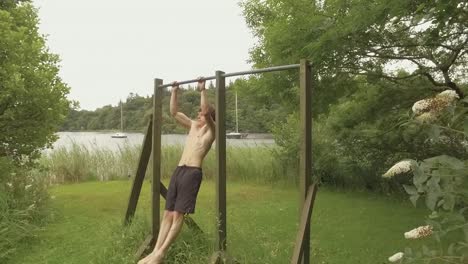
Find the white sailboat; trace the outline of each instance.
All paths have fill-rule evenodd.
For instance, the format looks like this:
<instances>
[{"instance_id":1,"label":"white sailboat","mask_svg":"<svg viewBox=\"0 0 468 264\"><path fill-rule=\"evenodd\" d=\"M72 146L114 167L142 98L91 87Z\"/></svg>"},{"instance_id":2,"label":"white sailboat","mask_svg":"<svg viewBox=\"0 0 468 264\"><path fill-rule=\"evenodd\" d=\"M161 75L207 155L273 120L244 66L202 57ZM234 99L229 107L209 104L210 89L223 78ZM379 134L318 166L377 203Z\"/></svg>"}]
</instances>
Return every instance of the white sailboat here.
<instances>
[{"instance_id":1,"label":"white sailboat","mask_svg":"<svg viewBox=\"0 0 468 264\"><path fill-rule=\"evenodd\" d=\"M120 101L121 111L121 123L120 121L121 128L121 132L116 133L111 136L113 138L127 138L127 136L123 131L123 106L122 101Z\"/></svg>"},{"instance_id":2,"label":"white sailboat","mask_svg":"<svg viewBox=\"0 0 468 264\"><path fill-rule=\"evenodd\" d=\"M235 132L231 132L226 134L226 137L230 139L239 139L244 138L248 135L244 133L244 134L238 132L238 112L237 95L237 90L235 93L235 108L236 126L236 130Z\"/></svg>"}]
</instances>

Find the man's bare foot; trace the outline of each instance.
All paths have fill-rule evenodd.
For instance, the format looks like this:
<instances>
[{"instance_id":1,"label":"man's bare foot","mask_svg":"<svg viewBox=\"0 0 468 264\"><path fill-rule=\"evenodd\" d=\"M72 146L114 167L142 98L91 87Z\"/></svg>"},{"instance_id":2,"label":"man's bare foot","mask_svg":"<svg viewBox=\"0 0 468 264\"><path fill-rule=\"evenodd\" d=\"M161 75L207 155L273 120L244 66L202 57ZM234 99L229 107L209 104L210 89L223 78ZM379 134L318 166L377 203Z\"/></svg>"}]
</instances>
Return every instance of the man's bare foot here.
<instances>
[{"instance_id":1,"label":"man's bare foot","mask_svg":"<svg viewBox=\"0 0 468 264\"><path fill-rule=\"evenodd\" d=\"M151 259L153 254L155 253L153 252L149 254L144 258L137 262L139 263L136 264L147 264L150 259Z\"/></svg>"}]
</instances>

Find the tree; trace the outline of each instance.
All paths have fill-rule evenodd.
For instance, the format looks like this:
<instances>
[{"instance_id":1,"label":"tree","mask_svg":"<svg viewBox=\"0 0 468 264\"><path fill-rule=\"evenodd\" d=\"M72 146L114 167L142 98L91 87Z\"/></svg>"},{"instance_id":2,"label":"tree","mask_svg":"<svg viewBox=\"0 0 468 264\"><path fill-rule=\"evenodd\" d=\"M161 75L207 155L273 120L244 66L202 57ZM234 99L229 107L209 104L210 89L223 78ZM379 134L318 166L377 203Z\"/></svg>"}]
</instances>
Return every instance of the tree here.
<instances>
[{"instance_id":1,"label":"tree","mask_svg":"<svg viewBox=\"0 0 468 264\"><path fill-rule=\"evenodd\" d=\"M0 224L1 228L0 245L0 262L5 264L19 242L36 234L37 229L35 221L42 219L46 214L44 210L48 196L46 189L48 180L39 170L34 168L32 161L39 155L41 149L51 144L56 138L54 134L65 117L70 104L65 97L69 90L58 76L58 56L50 53L45 45L45 39L38 32L37 26L38 22L36 11L28 1L1 0L0 5Z\"/></svg>"},{"instance_id":2,"label":"tree","mask_svg":"<svg viewBox=\"0 0 468 264\"><path fill-rule=\"evenodd\" d=\"M340 73L346 73L386 79L395 82L423 76L430 82L429 87L434 90L453 89L463 98L464 93L458 84L467 68L468 18L468 3L463 1L414 1L398 0L394 1L378 0L351 0L325 1L295 0L246 0L242 4L247 22L260 41L251 53L252 60L259 66L297 62L298 58L311 58L318 74L324 76L333 76ZM389 65L399 65L415 69L409 74L400 77Z\"/></svg>"},{"instance_id":3,"label":"tree","mask_svg":"<svg viewBox=\"0 0 468 264\"><path fill-rule=\"evenodd\" d=\"M256 67L296 63L302 58L307 58L312 62L314 75L313 111L314 123L314 175L324 175L327 180L336 180L347 186L357 179L375 190L381 188L377 173L384 170L385 166L406 153L421 159L433 155L435 151L445 150L455 152L461 157L467 152L447 145L441 146L427 144L422 148L418 145L425 142L423 135L413 136L419 131L399 129L397 124L409 114L407 110L416 101L447 89L454 90L462 99L466 91L466 80L462 74L467 71L468 3L459 1L351 0L318 1L304 0L244 0L241 5L248 25L259 40L251 52L251 59ZM270 100L281 105L287 112L293 112L297 105L297 75L286 73L249 80L249 86L253 86L265 97L261 100ZM281 156L295 156L299 146L291 126L297 126L297 114L293 114L273 129L282 145Z\"/></svg>"},{"instance_id":4,"label":"tree","mask_svg":"<svg viewBox=\"0 0 468 264\"><path fill-rule=\"evenodd\" d=\"M45 38L38 33L38 19L35 8L29 3L25 1L1 1L0 8L0 157L8 156L19 159L25 156L34 157L39 154L40 149L48 146L57 138L53 135L64 119L69 107L69 102L65 97L70 90L62 81L58 75L59 69L59 56L50 53L45 44Z\"/></svg>"}]
</instances>

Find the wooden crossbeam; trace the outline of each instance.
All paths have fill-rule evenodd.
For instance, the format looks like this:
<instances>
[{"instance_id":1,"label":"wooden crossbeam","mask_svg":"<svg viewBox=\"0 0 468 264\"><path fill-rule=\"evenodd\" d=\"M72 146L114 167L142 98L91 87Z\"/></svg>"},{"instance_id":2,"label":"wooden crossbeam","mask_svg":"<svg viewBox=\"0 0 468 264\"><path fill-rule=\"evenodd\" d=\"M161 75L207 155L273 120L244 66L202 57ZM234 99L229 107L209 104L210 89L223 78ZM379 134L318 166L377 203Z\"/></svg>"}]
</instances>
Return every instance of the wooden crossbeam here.
<instances>
[{"instance_id":1,"label":"wooden crossbeam","mask_svg":"<svg viewBox=\"0 0 468 264\"><path fill-rule=\"evenodd\" d=\"M300 264L302 259L303 252L305 239L308 238L306 231L311 231L306 227L310 226L310 221L313 209L313 207L317 191L317 187L315 183L309 187L307 195L302 211L301 219L296 239L295 247L293 252L293 256L291 260L291 264ZM306 249L309 250L309 248Z\"/></svg>"}]
</instances>

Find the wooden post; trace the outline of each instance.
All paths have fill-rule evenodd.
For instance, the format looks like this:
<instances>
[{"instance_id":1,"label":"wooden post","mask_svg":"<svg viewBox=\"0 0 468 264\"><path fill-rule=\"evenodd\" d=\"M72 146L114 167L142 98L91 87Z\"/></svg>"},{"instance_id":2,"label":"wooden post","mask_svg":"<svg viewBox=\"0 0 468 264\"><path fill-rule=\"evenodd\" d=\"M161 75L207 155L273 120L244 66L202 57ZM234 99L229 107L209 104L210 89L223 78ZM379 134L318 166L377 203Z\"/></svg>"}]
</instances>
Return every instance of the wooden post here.
<instances>
[{"instance_id":1,"label":"wooden post","mask_svg":"<svg viewBox=\"0 0 468 264\"><path fill-rule=\"evenodd\" d=\"M307 195L307 191L312 182L311 178L312 172L312 106L311 102L312 94L312 76L308 60L300 60L300 115L301 137L300 168L299 176L300 178L300 197L301 209L303 206ZM308 222L304 230L304 238L302 258L302 264L310 264L310 223Z\"/></svg>"},{"instance_id":2,"label":"wooden post","mask_svg":"<svg viewBox=\"0 0 468 264\"><path fill-rule=\"evenodd\" d=\"M222 253L226 250L226 236L227 238L226 229L226 139L225 116L226 112L225 95L225 77L223 76L224 72L220 71L216 71L216 160L217 164L216 171L216 206L217 226L215 250Z\"/></svg>"},{"instance_id":3,"label":"wooden post","mask_svg":"<svg viewBox=\"0 0 468 264\"><path fill-rule=\"evenodd\" d=\"M163 89L158 87L164 83L162 79L154 79L153 114L153 129L152 154L153 152L152 161L153 166L152 189L152 230L153 240L155 240L158 236L160 224L160 191L161 169L161 136L162 114L162 109Z\"/></svg>"},{"instance_id":4,"label":"wooden post","mask_svg":"<svg viewBox=\"0 0 468 264\"><path fill-rule=\"evenodd\" d=\"M152 125L153 123L151 119L148 124L147 130L143 141L143 145L136 174L133 183L128 205L125 217L124 223L128 224L134 216L140 194L146 171L149 160L150 159L152 143Z\"/></svg>"}]
</instances>

